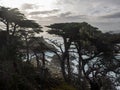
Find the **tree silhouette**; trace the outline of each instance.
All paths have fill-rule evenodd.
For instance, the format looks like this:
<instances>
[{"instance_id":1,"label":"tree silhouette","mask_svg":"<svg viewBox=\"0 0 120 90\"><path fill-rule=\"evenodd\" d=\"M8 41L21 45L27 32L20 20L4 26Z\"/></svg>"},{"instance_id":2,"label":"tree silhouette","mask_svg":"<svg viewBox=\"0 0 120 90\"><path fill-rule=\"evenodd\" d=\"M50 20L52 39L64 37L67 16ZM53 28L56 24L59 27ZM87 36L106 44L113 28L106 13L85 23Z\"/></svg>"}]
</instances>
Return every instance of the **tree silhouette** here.
<instances>
[{"instance_id":1,"label":"tree silhouette","mask_svg":"<svg viewBox=\"0 0 120 90\"><path fill-rule=\"evenodd\" d=\"M18 28L18 23L23 20L25 19L25 18L24 14L20 13L18 9L17 8L9 9L11 8L0 7L0 21L6 25L6 30L9 36L9 34L15 35L13 34L15 33L17 26Z\"/></svg>"},{"instance_id":2,"label":"tree silhouette","mask_svg":"<svg viewBox=\"0 0 120 90\"><path fill-rule=\"evenodd\" d=\"M91 90L100 90L100 89L102 86L102 79L100 79L104 77L108 78L107 73L111 71L111 70L114 71L119 68L119 60L116 60L114 53L115 48L114 48L118 42L115 43L116 40L118 40L118 37L115 41L115 38L113 39L109 39L114 37L116 36L114 35L103 33L96 28L85 22L81 22L83 23L63 23L53 24L47 27L51 28L51 29L48 33L57 35L62 37L63 38L64 46L65 49L62 58L62 65L61 67L64 78L66 78L65 72L66 74L65 67L65 61L68 60L69 62L68 56L69 58L69 50L71 45L74 45L76 50L79 57L78 60L78 81L80 86L82 86L83 81L80 81L87 79L91 87ZM88 58L83 58L83 56L85 56ZM115 62L118 64L113 64L113 62ZM103 69L102 71L100 70ZM69 65L68 63L67 65ZM68 74L69 76L69 73Z\"/></svg>"},{"instance_id":3,"label":"tree silhouette","mask_svg":"<svg viewBox=\"0 0 120 90\"><path fill-rule=\"evenodd\" d=\"M18 36L20 33L21 38L24 39L25 43L26 50L27 62L29 62L29 50L30 46L29 48L29 43L28 43L30 39L30 37L34 37L35 34L38 33L42 32L41 28L42 28L39 24L32 20L23 20L19 22L20 29L18 31Z\"/></svg>"},{"instance_id":4,"label":"tree silhouette","mask_svg":"<svg viewBox=\"0 0 120 90\"><path fill-rule=\"evenodd\" d=\"M52 52L53 50L56 51L57 49L52 45L45 41L43 37L32 37L29 42L30 44L31 49L34 53L36 55L36 59L38 63L40 62L37 60L37 58L38 57L37 54L41 53L42 54L42 67L45 67L45 61L47 60L45 59L45 53L47 50L48 52ZM40 66L37 66L40 67ZM39 65L39 64L38 64Z\"/></svg>"}]
</instances>

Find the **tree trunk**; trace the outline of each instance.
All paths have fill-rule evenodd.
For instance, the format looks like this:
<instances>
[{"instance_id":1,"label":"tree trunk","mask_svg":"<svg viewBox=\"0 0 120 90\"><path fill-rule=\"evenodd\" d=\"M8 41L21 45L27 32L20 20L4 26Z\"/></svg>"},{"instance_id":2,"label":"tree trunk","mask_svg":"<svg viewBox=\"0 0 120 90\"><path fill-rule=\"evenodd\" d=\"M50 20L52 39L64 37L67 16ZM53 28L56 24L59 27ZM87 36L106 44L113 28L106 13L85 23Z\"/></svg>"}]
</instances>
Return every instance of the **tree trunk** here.
<instances>
[{"instance_id":1,"label":"tree trunk","mask_svg":"<svg viewBox=\"0 0 120 90\"><path fill-rule=\"evenodd\" d=\"M90 81L91 90L101 90L101 88L98 83L97 83L94 81Z\"/></svg>"},{"instance_id":2,"label":"tree trunk","mask_svg":"<svg viewBox=\"0 0 120 90\"><path fill-rule=\"evenodd\" d=\"M82 61L80 53L79 52L79 56L78 69L78 74L79 72L78 79L80 80L82 76Z\"/></svg>"},{"instance_id":3,"label":"tree trunk","mask_svg":"<svg viewBox=\"0 0 120 90\"><path fill-rule=\"evenodd\" d=\"M65 69L65 61L62 60L61 63L61 69L64 80L67 82L67 79Z\"/></svg>"},{"instance_id":4,"label":"tree trunk","mask_svg":"<svg viewBox=\"0 0 120 90\"><path fill-rule=\"evenodd\" d=\"M68 52L67 59L67 63L68 75L68 82L71 82L71 70L69 57L69 53Z\"/></svg>"},{"instance_id":5,"label":"tree trunk","mask_svg":"<svg viewBox=\"0 0 120 90\"><path fill-rule=\"evenodd\" d=\"M7 35L9 35L9 22L7 22L6 27Z\"/></svg>"},{"instance_id":6,"label":"tree trunk","mask_svg":"<svg viewBox=\"0 0 120 90\"><path fill-rule=\"evenodd\" d=\"M45 67L45 54L46 53L42 52L42 56L43 54L42 58L43 56L42 63L43 67Z\"/></svg>"},{"instance_id":7,"label":"tree trunk","mask_svg":"<svg viewBox=\"0 0 120 90\"><path fill-rule=\"evenodd\" d=\"M63 54L61 62L61 66L63 77L66 82L68 81L67 78L67 76L65 68L65 63L68 53L68 51L67 48Z\"/></svg>"},{"instance_id":8,"label":"tree trunk","mask_svg":"<svg viewBox=\"0 0 120 90\"><path fill-rule=\"evenodd\" d=\"M27 37L25 37L26 47L26 54L27 62L29 62L29 47Z\"/></svg>"},{"instance_id":9,"label":"tree trunk","mask_svg":"<svg viewBox=\"0 0 120 90\"><path fill-rule=\"evenodd\" d=\"M36 52L34 52L35 56L36 56L37 68L40 69L40 65L39 58Z\"/></svg>"},{"instance_id":10,"label":"tree trunk","mask_svg":"<svg viewBox=\"0 0 120 90\"><path fill-rule=\"evenodd\" d=\"M66 83L67 81L67 77L65 67L65 63L68 56L68 51L70 47L71 43L71 41L69 39L68 41L66 37L63 37L64 44L64 48L65 48L64 52L62 56L61 65L61 69L63 76L63 77L65 81ZM70 63L68 66L70 67ZM69 60L69 58L67 59ZM70 61L68 61L68 62L69 62ZM70 72L70 69L69 70Z\"/></svg>"},{"instance_id":11,"label":"tree trunk","mask_svg":"<svg viewBox=\"0 0 120 90\"><path fill-rule=\"evenodd\" d=\"M80 90L84 88L83 83L84 78L83 73L84 68L83 67L83 60L81 52L81 46L80 42L77 42L75 45L76 47L79 59L78 64L78 82L80 87L78 87L79 89Z\"/></svg>"},{"instance_id":12,"label":"tree trunk","mask_svg":"<svg viewBox=\"0 0 120 90\"><path fill-rule=\"evenodd\" d=\"M13 28L12 36L14 36L15 35L16 27L18 25L15 24Z\"/></svg>"},{"instance_id":13,"label":"tree trunk","mask_svg":"<svg viewBox=\"0 0 120 90\"><path fill-rule=\"evenodd\" d=\"M9 23L8 21L6 25L7 37L7 46L6 50L7 52L5 56L7 56L6 59L7 60L11 59L10 58L10 54L9 56L10 52L10 49L9 51L10 47L10 41L9 28Z\"/></svg>"}]
</instances>

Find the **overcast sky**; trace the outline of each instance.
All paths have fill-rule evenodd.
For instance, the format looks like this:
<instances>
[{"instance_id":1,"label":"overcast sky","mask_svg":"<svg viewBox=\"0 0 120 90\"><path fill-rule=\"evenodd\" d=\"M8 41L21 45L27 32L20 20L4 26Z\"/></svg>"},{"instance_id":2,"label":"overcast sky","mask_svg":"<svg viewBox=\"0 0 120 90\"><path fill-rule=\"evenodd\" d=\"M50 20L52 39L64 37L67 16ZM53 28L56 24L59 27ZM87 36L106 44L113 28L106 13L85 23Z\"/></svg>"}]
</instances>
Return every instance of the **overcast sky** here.
<instances>
[{"instance_id":1,"label":"overcast sky","mask_svg":"<svg viewBox=\"0 0 120 90\"><path fill-rule=\"evenodd\" d=\"M3 6L15 8L19 8L29 19L33 19L40 23L41 25L45 25L58 22L81 22L85 21L93 25L94 26L98 27L100 30L105 31L109 31L113 30L116 31L120 30L120 0L0 0L0 5Z\"/></svg>"}]
</instances>

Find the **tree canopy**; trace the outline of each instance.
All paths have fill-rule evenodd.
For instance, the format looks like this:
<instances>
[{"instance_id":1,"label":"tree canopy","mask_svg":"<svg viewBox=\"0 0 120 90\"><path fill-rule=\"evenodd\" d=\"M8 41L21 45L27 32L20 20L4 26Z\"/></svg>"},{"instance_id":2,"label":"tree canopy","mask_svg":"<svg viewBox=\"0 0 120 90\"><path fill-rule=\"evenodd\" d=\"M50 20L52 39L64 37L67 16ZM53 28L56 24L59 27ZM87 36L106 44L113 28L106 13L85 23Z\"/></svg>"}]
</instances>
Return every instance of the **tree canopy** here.
<instances>
[{"instance_id":1,"label":"tree canopy","mask_svg":"<svg viewBox=\"0 0 120 90\"><path fill-rule=\"evenodd\" d=\"M64 71L65 70L65 65L64 65L66 61L69 62L71 62L69 58L70 49L72 49L70 46L74 46L76 47L72 50L76 49L79 57L78 60L78 79L80 84L82 82L81 79L86 78L90 84L91 86L91 90L100 90L100 88L103 87L99 84L103 82L100 81L101 78L105 77L107 78L108 76L111 81L111 79L108 74L108 73L113 72L116 74L119 74L114 72L119 69L119 65L120 65L119 59L116 58L115 53L115 49L116 45L118 42L115 43L116 40L118 40L118 38L113 38L118 36L116 35L109 34L105 33L102 33L98 28L94 27L89 24L85 22L81 22L83 23L61 23L53 24L47 27L51 28L52 29L48 31L48 33L57 35L62 37L63 38L64 46L65 49L63 54L62 61L62 66L64 66L60 68L64 69L63 72L63 76L66 76L64 75L66 71ZM70 66L68 62L67 65L69 66L68 69L70 69ZM87 59L83 58L84 55L85 57L86 55ZM70 74L68 70L68 76ZM119 52L119 48L118 51L116 52ZM96 85L96 87L93 86ZM71 70L70 71L71 73Z\"/></svg>"}]
</instances>

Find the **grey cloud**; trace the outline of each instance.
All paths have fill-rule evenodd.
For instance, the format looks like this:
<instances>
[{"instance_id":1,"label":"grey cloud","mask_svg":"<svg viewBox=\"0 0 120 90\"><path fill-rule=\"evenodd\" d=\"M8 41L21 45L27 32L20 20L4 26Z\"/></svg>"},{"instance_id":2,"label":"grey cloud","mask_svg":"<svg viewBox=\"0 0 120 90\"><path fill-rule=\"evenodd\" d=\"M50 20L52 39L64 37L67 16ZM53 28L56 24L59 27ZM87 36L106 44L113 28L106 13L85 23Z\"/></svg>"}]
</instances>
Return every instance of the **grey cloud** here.
<instances>
[{"instance_id":1,"label":"grey cloud","mask_svg":"<svg viewBox=\"0 0 120 90\"><path fill-rule=\"evenodd\" d=\"M119 26L120 21L118 22L90 22L91 24L97 27L104 32L110 31L114 31L119 30L120 32L120 24Z\"/></svg>"},{"instance_id":2,"label":"grey cloud","mask_svg":"<svg viewBox=\"0 0 120 90\"><path fill-rule=\"evenodd\" d=\"M64 23L64 20L69 21L73 21L77 20L78 21L82 19L88 19L88 16L84 15L73 15L72 12L65 12L63 13L59 13L54 15L50 15L46 17L42 17L38 15L35 14L39 14L41 13L34 13L34 15L30 15L33 16L31 17L38 20L42 18L44 18L44 20L49 20L53 21L51 20L56 21L63 21Z\"/></svg>"},{"instance_id":3,"label":"grey cloud","mask_svg":"<svg viewBox=\"0 0 120 90\"><path fill-rule=\"evenodd\" d=\"M55 20L53 21L59 20L64 22L64 20L69 21L73 21L78 20L76 21L83 19L87 19L89 18L85 15L74 15L70 12L65 12L67 13L62 13L57 15L51 16L46 17L50 19L51 19L51 18Z\"/></svg>"},{"instance_id":4,"label":"grey cloud","mask_svg":"<svg viewBox=\"0 0 120 90\"><path fill-rule=\"evenodd\" d=\"M73 15L75 14L71 12L63 12L65 13L61 13L58 15L56 15L60 17L58 18L65 18L69 20L70 19L77 19L86 18L86 15L79 15L81 14L77 15Z\"/></svg>"},{"instance_id":5,"label":"grey cloud","mask_svg":"<svg viewBox=\"0 0 120 90\"><path fill-rule=\"evenodd\" d=\"M40 7L34 4L30 4L26 3L22 5L21 8L21 9L25 10L32 9Z\"/></svg>"},{"instance_id":6,"label":"grey cloud","mask_svg":"<svg viewBox=\"0 0 120 90\"><path fill-rule=\"evenodd\" d=\"M108 15L102 16L102 18L120 18L120 12L115 12L117 13L113 13Z\"/></svg>"},{"instance_id":7,"label":"grey cloud","mask_svg":"<svg viewBox=\"0 0 120 90\"><path fill-rule=\"evenodd\" d=\"M73 4L73 0L58 0L57 3L58 4L66 4L64 3L69 4Z\"/></svg>"},{"instance_id":8,"label":"grey cloud","mask_svg":"<svg viewBox=\"0 0 120 90\"><path fill-rule=\"evenodd\" d=\"M62 13L58 16L62 17L66 17L72 14L72 12L64 12L66 13Z\"/></svg>"},{"instance_id":9,"label":"grey cloud","mask_svg":"<svg viewBox=\"0 0 120 90\"><path fill-rule=\"evenodd\" d=\"M117 29L117 31L120 27L120 26L118 22L120 22L120 15L119 11L120 5L120 0L56 0L59 2L56 5L59 10L60 8L60 12L54 13L54 14L49 11L40 12L36 12L32 13L34 12L29 13L33 15L30 16L35 16L35 19L46 24L46 23L67 22L77 22L86 21L92 24L92 22L94 26L100 28L100 30L107 31ZM39 13L40 14L50 14L48 15L46 16L48 17L40 17ZM116 12L118 13L115 13ZM39 17L36 17L37 16Z\"/></svg>"},{"instance_id":10,"label":"grey cloud","mask_svg":"<svg viewBox=\"0 0 120 90\"><path fill-rule=\"evenodd\" d=\"M95 14L93 15L102 15L103 14L104 15L106 13L110 13L114 11L119 11L120 5L120 0L58 0L58 5L62 5L65 11L66 10L71 10L78 13L82 13L91 15Z\"/></svg>"},{"instance_id":11,"label":"grey cloud","mask_svg":"<svg viewBox=\"0 0 120 90\"><path fill-rule=\"evenodd\" d=\"M114 4L118 4L119 5L120 4L120 0L98 0L100 1L96 0L58 0L57 4L61 4L65 3L68 4L74 4L75 2L79 3L83 2L81 3L86 2L90 3L99 2L97 3L101 2L107 4L111 4L109 3Z\"/></svg>"},{"instance_id":12,"label":"grey cloud","mask_svg":"<svg viewBox=\"0 0 120 90\"><path fill-rule=\"evenodd\" d=\"M61 13L53 15L50 15L46 17L42 17L38 15L31 15L32 19L38 20L40 23L48 24L53 23L66 22L78 22L83 21L82 19L84 18L84 20L88 18L86 17L88 16L82 15L74 15L70 12L64 12L66 13Z\"/></svg>"},{"instance_id":13,"label":"grey cloud","mask_svg":"<svg viewBox=\"0 0 120 90\"><path fill-rule=\"evenodd\" d=\"M56 13L60 11L59 9L52 9L54 10L44 11L34 11L29 13L29 15L33 15L46 14L52 14Z\"/></svg>"},{"instance_id":14,"label":"grey cloud","mask_svg":"<svg viewBox=\"0 0 120 90\"><path fill-rule=\"evenodd\" d=\"M85 15L75 15L66 17L68 19L75 19L73 20L80 19L85 19L89 18Z\"/></svg>"},{"instance_id":15,"label":"grey cloud","mask_svg":"<svg viewBox=\"0 0 120 90\"><path fill-rule=\"evenodd\" d=\"M86 15L82 15L78 14L80 15L75 15L71 12L67 12L59 14L59 17L64 19L71 20L86 19L88 17Z\"/></svg>"},{"instance_id":16,"label":"grey cloud","mask_svg":"<svg viewBox=\"0 0 120 90\"><path fill-rule=\"evenodd\" d=\"M120 0L102 0L103 2L108 3L119 5L120 5Z\"/></svg>"}]
</instances>

